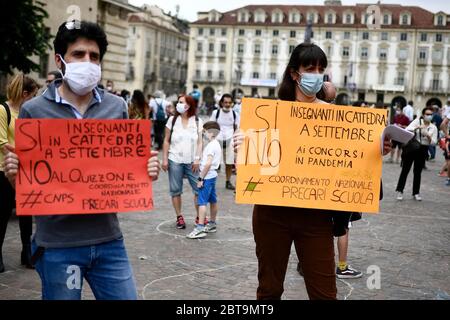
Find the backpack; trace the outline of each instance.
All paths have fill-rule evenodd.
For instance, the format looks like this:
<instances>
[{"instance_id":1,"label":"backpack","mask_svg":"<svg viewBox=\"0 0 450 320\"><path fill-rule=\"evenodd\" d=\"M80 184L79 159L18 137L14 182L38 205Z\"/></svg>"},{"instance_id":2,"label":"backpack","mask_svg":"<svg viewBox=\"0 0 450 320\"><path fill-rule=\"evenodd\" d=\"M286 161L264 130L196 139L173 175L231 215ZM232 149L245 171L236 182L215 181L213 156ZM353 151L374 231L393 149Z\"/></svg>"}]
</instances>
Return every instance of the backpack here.
<instances>
[{"instance_id":1,"label":"backpack","mask_svg":"<svg viewBox=\"0 0 450 320\"><path fill-rule=\"evenodd\" d=\"M237 129L236 120L236 113L233 109L232 111L233 115L233 125L234 133ZM221 108L217 109L216 118L215 116L216 123L217 121L218 120L221 109L219 109Z\"/></svg>"},{"instance_id":2,"label":"backpack","mask_svg":"<svg viewBox=\"0 0 450 320\"><path fill-rule=\"evenodd\" d=\"M166 119L166 117L163 106L163 100L160 105L155 98L155 102L157 105L156 120L159 121L165 121Z\"/></svg>"},{"instance_id":3,"label":"backpack","mask_svg":"<svg viewBox=\"0 0 450 320\"><path fill-rule=\"evenodd\" d=\"M5 108L7 115L7 127L9 127L12 117L11 119L11 114L9 106L4 102L0 104Z\"/></svg>"},{"instance_id":4,"label":"backpack","mask_svg":"<svg viewBox=\"0 0 450 320\"><path fill-rule=\"evenodd\" d=\"M177 119L178 118L178 114L176 114L173 118L170 132L169 139L169 144L170 146L173 130L174 126ZM198 133L199 123L199 119L197 115L196 114L195 119L197 130Z\"/></svg>"}]
</instances>

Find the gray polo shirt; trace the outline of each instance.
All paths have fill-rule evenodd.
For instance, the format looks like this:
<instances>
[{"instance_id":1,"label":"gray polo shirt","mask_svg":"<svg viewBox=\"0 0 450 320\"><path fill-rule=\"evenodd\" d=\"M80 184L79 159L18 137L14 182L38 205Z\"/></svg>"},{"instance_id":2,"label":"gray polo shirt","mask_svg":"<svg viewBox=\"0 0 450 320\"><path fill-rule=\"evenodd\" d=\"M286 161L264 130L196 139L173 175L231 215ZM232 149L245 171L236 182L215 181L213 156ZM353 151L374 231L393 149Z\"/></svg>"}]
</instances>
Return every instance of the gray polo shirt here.
<instances>
[{"instance_id":1,"label":"gray polo shirt","mask_svg":"<svg viewBox=\"0 0 450 320\"><path fill-rule=\"evenodd\" d=\"M62 248L94 245L114 240L120 238L122 235L117 217L115 213L110 213L106 214L60 215L35 216L36 226L36 231L33 237L37 245L47 248ZM74 107L70 105L56 94L56 87L60 86L62 82L61 80L53 82L49 88L41 95L25 103L22 107L19 116L22 119L44 118L67 119L77 119L77 115L74 111ZM92 99L84 115L82 115L83 119L128 119L127 107L125 101L121 98L108 93L101 89L96 88Z\"/></svg>"}]
</instances>

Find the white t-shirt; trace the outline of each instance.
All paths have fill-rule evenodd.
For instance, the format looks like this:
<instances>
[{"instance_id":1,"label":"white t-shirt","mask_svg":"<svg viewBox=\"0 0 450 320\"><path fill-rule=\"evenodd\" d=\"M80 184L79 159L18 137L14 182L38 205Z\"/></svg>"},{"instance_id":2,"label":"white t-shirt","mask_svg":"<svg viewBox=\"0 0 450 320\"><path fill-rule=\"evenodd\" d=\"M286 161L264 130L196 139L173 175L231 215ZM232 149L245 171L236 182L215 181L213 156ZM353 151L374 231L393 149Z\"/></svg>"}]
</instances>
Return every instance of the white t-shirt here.
<instances>
[{"instance_id":1,"label":"white t-shirt","mask_svg":"<svg viewBox=\"0 0 450 320\"><path fill-rule=\"evenodd\" d=\"M182 120L181 116L178 116L175 122L170 144L169 151L168 159L177 163L189 164L194 162L197 150L197 144L198 140L202 133L203 123L201 119L198 119L198 128L195 120L195 116L190 117L189 119L187 128L184 128L182 124ZM173 120L173 116L171 116L166 123L166 127L171 131Z\"/></svg>"},{"instance_id":2,"label":"white t-shirt","mask_svg":"<svg viewBox=\"0 0 450 320\"><path fill-rule=\"evenodd\" d=\"M438 136L438 130L436 126L430 122L426 128L425 128L418 130L418 126L424 125L423 119L417 118L409 124L409 125L406 129L406 130L414 132L416 140L420 142L423 145L435 145L437 144ZM428 133L432 136L431 141L427 138Z\"/></svg>"},{"instance_id":3,"label":"white t-shirt","mask_svg":"<svg viewBox=\"0 0 450 320\"><path fill-rule=\"evenodd\" d=\"M222 153L222 149L220 143L216 140L218 139L213 139L215 140L210 141L204 149L203 151L202 158L200 164L200 172L203 172L202 171L206 165L208 159L208 155L213 157L212 163L210 169L204 178L205 179L211 179L217 177L218 175L217 171L215 171L219 168L221 161Z\"/></svg>"},{"instance_id":4,"label":"white t-shirt","mask_svg":"<svg viewBox=\"0 0 450 320\"><path fill-rule=\"evenodd\" d=\"M155 98L157 99L152 99L149 103L150 108L153 110L153 120L156 120L156 117L158 109L158 105L161 105L164 111L165 116L167 119L167 114L166 110L168 103L168 102L160 98Z\"/></svg>"},{"instance_id":5,"label":"white t-shirt","mask_svg":"<svg viewBox=\"0 0 450 320\"><path fill-rule=\"evenodd\" d=\"M235 112L236 118L234 121L233 111L225 112L221 109L217 121L220 127L220 132L218 136L217 135L217 140L224 141L232 139L234 132L234 124L236 124L236 131L239 127L240 120L239 115ZM218 110L214 110L210 118L210 121L216 121L216 117Z\"/></svg>"},{"instance_id":6,"label":"white t-shirt","mask_svg":"<svg viewBox=\"0 0 450 320\"><path fill-rule=\"evenodd\" d=\"M412 106L410 105L406 105L403 109L403 113L408 117L410 121L413 121L414 114L414 110Z\"/></svg>"},{"instance_id":7,"label":"white t-shirt","mask_svg":"<svg viewBox=\"0 0 450 320\"><path fill-rule=\"evenodd\" d=\"M238 103L240 104L235 104L233 108L233 112L234 110L239 117L240 117L242 108L242 104Z\"/></svg>"},{"instance_id":8,"label":"white t-shirt","mask_svg":"<svg viewBox=\"0 0 450 320\"><path fill-rule=\"evenodd\" d=\"M442 110L442 118L444 118L450 115L450 105L444 105L443 109Z\"/></svg>"}]
</instances>

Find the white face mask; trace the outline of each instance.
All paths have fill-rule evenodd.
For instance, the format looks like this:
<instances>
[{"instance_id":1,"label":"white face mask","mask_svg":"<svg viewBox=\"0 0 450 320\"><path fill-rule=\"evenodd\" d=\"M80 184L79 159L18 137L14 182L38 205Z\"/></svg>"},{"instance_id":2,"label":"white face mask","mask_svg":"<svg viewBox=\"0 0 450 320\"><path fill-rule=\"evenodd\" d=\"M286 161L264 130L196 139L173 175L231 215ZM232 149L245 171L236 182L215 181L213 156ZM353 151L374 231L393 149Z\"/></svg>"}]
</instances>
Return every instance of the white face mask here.
<instances>
[{"instance_id":1,"label":"white face mask","mask_svg":"<svg viewBox=\"0 0 450 320\"><path fill-rule=\"evenodd\" d=\"M78 62L66 63L60 55L61 60L65 66L65 73L63 76L63 78L74 93L78 95L83 96L87 94L95 88L99 82L101 78L101 68L99 65L89 62Z\"/></svg>"},{"instance_id":2,"label":"white face mask","mask_svg":"<svg viewBox=\"0 0 450 320\"><path fill-rule=\"evenodd\" d=\"M178 113L182 114L187 111L188 108L186 108L186 104L180 103L178 103L176 107L176 109Z\"/></svg>"}]
</instances>

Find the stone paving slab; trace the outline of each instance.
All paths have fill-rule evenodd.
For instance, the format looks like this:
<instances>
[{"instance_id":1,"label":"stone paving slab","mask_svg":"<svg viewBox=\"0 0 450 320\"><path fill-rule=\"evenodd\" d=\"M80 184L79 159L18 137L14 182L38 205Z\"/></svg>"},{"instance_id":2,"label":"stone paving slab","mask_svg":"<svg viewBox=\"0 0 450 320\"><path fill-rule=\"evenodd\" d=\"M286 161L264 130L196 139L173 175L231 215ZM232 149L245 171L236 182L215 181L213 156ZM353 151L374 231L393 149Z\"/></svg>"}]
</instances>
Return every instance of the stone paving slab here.
<instances>
[{"instance_id":1,"label":"stone paving slab","mask_svg":"<svg viewBox=\"0 0 450 320\"><path fill-rule=\"evenodd\" d=\"M191 192L186 188L183 197L183 210L188 225L186 230L176 230L175 217L169 198L167 174L163 173L154 187L156 209L151 212L121 214L120 219L130 260L133 267L140 299L163 300L167 299L180 300L186 299L201 300L218 299L255 300L257 284L257 263L251 225L252 206L236 205L233 199L233 193L225 189L222 171L217 186L220 207L217 233L200 240L185 239L185 235L194 227L194 214ZM407 195L411 192L412 172L410 174L405 192L405 201L396 202L394 192L400 169L398 165L385 163L383 167L383 180L385 197L381 204L380 215L363 214L363 219L355 223L350 232L349 263L365 273L361 279L337 280L338 299L443 299L450 300L450 188L444 186L444 178L438 177L437 173L443 161L441 154L436 162L427 164L429 169L423 172L422 181L423 202L417 202ZM8 229L3 252L7 271L0 275L0 299L40 299L40 283L37 272L20 267L20 240L17 219L12 219ZM284 299L308 299L303 279L296 271L297 259L293 248L285 282ZM371 275L366 273L369 266L378 266L381 273L381 289L368 290L367 281ZM83 299L94 299L88 285L84 282Z\"/></svg>"}]
</instances>

